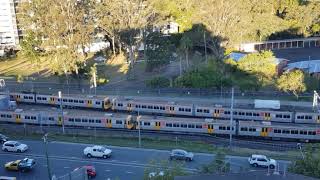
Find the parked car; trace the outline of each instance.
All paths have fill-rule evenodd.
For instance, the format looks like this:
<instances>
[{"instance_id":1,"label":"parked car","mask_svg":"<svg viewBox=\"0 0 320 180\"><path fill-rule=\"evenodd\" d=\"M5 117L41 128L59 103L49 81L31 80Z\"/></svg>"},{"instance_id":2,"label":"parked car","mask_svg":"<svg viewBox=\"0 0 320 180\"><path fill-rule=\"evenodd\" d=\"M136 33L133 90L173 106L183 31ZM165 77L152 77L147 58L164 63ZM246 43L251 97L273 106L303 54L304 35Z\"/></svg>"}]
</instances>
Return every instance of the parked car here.
<instances>
[{"instance_id":1,"label":"parked car","mask_svg":"<svg viewBox=\"0 0 320 180\"><path fill-rule=\"evenodd\" d=\"M255 154L251 155L248 159L248 160L250 164L251 165L255 167L261 166L262 167L268 167L272 169L274 169L275 168L277 163L276 160L267 158L265 155L256 155Z\"/></svg>"},{"instance_id":2,"label":"parked car","mask_svg":"<svg viewBox=\"0 0 320 180\"><path fill-rule=\"evenodd\" d=\"M25 158L21 160L19 160L8 162L5 164L5 169L7 170L20 171L24 172L29 171L34 168L35 164L35 161L33 159Z\"/></svg>"},{"instance_id":3,"label":"parked car","mask_svg":"<svg viewBox=\"0 0 320 180\"><path fill-rule=\"evenodd\" d=\"M25 144L23 144L17 141L9 141L5 142L2 146L2 150L4 151L19 152L19 153L21 152L25 152L28 148L29 147Z\"/></svg>"},{"instance_id":4,"label":"parked car","mask_svg":"<svg viewBox=\"0 0 320 180\"><path fill-rule=\"evenodd\" d=\"M160 172L153 172L149 173L149 178L153 178L160 177L164 176L164 172L162 171L158 171Z\"/></svg>"},{"instance_id":5,"label":"parked car","mask_svg":"<svg viewBox=\"0 0 320 180\"><path fill-rule=\"evenodd\" d=\"M75 169L74 171L81 169L79 168L84 168L86 171L86 173L89 179L96 177L96 172L95 167L91 165L87 165L87 166L80 167Z\"/></svg>"},{"instance_id":6,"label":"parked car","mask_svg":"<svg viewBox=\"0 0 320 180\"><path fill-rule=\"evenodd\" d=\"M170 154L170 160L176 159L174 160L181 160L192 161L194 157L193 153L185 151L186 150L177 149L175 149L171 151Z\"/></svg>"},{"instance_id":7,"label":"parked car","mask_svg":"<svg viewBox=\"0 0 320 180\"><path fill-rule=\"evenodd\" d=\"M0 176L0 180L16 180L16 177Z\"/></svg>"},{"instance_id":8,"label":"parked car","mask_svg":"<svg viewBox=\"0 0 320 180\"><path fill-rule=\"evenodd\" d=\"M2 144L6 142L6 140L7 142L9 138L2 134L0 134L0 143Z\"/></svg>"},{"instance_id":9,"label":"parked car","mask_svg":"<svg viewBox=\"0 0 320 180\"><path fill-rule=\"evenodd\" d=\"M93 146L91 147L86 147L84 150L84 155L88 157L88 158L95 157L100 157L105 158L103 159L110 158L111 156L112 150L106 148L102 146Z\"/></svg>"}]
</instances>

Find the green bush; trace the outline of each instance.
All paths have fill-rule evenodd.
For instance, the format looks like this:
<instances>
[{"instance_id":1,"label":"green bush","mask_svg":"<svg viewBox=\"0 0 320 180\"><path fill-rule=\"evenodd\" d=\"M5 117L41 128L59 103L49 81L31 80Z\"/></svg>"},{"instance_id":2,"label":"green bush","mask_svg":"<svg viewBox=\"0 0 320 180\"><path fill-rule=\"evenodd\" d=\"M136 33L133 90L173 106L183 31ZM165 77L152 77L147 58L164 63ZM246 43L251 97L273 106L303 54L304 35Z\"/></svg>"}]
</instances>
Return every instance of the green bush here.
<instances>
[{"instance_id":1,"label":"green bush","mask_svg":"<svg viewBox=\"0 0 320 180\"><path fill-rule=\"evenodd\" d=\"M108 79L104 78L99 78L97 82L98 85L102 85L107 83L110 81Z\"/></svg>"},{"instance_id":2,"label":"green bush","mask_svg":"<svg viewBox=\"0 0 320 180\"><path fill-rule=\"evenodd\" d=\"M162 77L155 77L151 79L146 81L146 83L147 87L156 88L160 88L169 87L170 85L170 80L168 78Z\"/></svg>"},{"instance_id":3,"label":"green bush","mask_svg":"<svg viewBox=\"0 0 320 180\"><path fill-rule=\"evenodd\" d=\"M18 83L22 83L24 81L24 77L20 74L18 75L17 75L16 79Z\"/></svg>"}]
</instances>

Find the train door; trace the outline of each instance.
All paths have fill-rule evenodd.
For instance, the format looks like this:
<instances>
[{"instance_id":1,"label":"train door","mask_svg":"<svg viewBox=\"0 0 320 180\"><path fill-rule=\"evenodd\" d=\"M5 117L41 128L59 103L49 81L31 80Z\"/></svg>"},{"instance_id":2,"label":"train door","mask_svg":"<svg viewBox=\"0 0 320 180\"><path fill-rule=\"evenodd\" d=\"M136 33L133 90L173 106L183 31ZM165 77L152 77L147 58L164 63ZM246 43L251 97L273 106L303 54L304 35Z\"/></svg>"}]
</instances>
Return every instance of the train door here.
<instances>
[{"instance_id":1,"label":"train door","mask_svg":"<svg viewBox=\"0 0 320 180\"><path fill-rule=\"evenodd\" d=\"M136 129L136 124L137 122L133 120L131 116L130 116L126 119L125 123L125 127L128 129Z\"/></svg>"},{"instance_id":2,"label":"train door","mask_svg":"<svg viewBox=\"0 0 320 180\"><path fill-rule=\"evenodd\" d=\"M267 137L268 135L268 128L267 127L263 127L262 126L260 135L263 137Z\"/></svg>"},{"instance_id":3,"label":"train door","mask_svg":"<svg viewBox=\"0 0 320 180\"><path fill-rule=\"evenodd\" d=\"M15 95L15 100L18 102L22 101L21 100L21 96L19 95Z\"/></svg>"},{"instance_id":4,"label":"train door","mask_svg":"<svg viewBox=\"0 0 320 180\"><path fill-rule=\"evenodd\" d=\"M49 102L49 104L53 105L56 104L56 99L54 97L50 97Z\"/></svg>"},{"instance_id":5,"label":"train door","mask_svg":"<svg viewBox=\"0 0 320 180\"><path fill-rule=\"evenodd\" d=\"M132 110L133 104L132 103L128 103L127 106L127 111L131 112Z\"/></svg>"},{"instance_id":6,"label":"train door","mask_svg":"<svg viewBox=\"0 0 320 180\"><path fill-rule=\"evenodd\" d=\"M218 109L214 109L213 117L220 117L220 115L222 112L222 110Z\"/></svg>"},{"instance_id":7,"label":"train door","mask_svg":"<svg viewBox=\"0 0 320 180\"><path fill-rule=\"evenodd\" d=\"M111 108L112 106L111 102L109 98L105 98L104 101L104 109L107 110Z\"/></svg>"},{"instance_id":8,"label":"train door","mask_svg":"<svg viewBox=\"0 0 320 180\"><path fill-rule=\"evenodd\" d=\"M63 120L61 116L60 117L59 115L57 124L60 126L62 126Z\"/></svg>"},{"instance_id":9,"label":"train door","mask_svg":"<svg viewBox=\"0 0 320 180\"><path fill-rule=\"evenodd\" d=\"M316 121L318 123L320 123L320 115L318 115Z\"/></svg>"},{"instance_id":10,"label":"train door","mask_svg":"<svg viewBox=\"0 0 320 180\"><path fill-rule=\"evenodd\" d=\"M267 121L271 120L271 114L267 112L263 113L264 120L269 120Z\"/></svg>"},{"instance_id":11,"label":"train door","mask_svg":"<svg viewBox=\"0 0 320 180\"><path fill-rule=\"evenodd\" d=\"M214 128L213 124L209 124L207 125L208 131L208 133L211 134L214 132Z\"/></svg>"},{"instance_id":12,"label":"train door","mask_svg":"<svg viewBox=\"0 0 320 180\"><path fill-rule=\"evenodd\" d=\"M21 123L21 115L19 114L17 114L16 113L15 118L16 123Z\"/></svg>"},{"instance_id":13,"label":"train door","mask_svg":"<svg viewBox=\"0 0 320 180\"><path fill-rule=\"evenodd\" d=\"M157 121L155 123L155 130L160 130L161 126L161 122Z\"/></svg>"},{"instance_id":14,"label":"train door","mask_svg":"<svg viewBox=\"0 0 320 180\"><path fill-rule=\"evenodd\" d=\"M87 100L87 107L92 107L92 100Z\"/></svg>"},{"instance_id":15,"label":"train door","mask_svg":"<svg viewBox=\"0 0 320 180\"><path fill-rule=\"evenodd\" d=\"M112 100L112 109L113 111L116 110L116 103L117 103L115 98L113 99Z\"/></svg>"},{"instance_id":16,"label":"train door","mask_svg":"<svg viewBox=\"0 0 320 180\"><path fill-rule=\"evenodd\" d=\"M106 119L106 127L108 128L112 128L112 120L110 119Z\"/></svg>"},{"instance_id":17,"label":"train door","mask_svg":"<svg viewBox=\"0 0 320 180\"><path fill-rule=\"evenodd\" d=\"M169 114L175 114L175 107L173 106L166 106L165 109L166 107L166 112Z\"/></svg>"}]
</instances>

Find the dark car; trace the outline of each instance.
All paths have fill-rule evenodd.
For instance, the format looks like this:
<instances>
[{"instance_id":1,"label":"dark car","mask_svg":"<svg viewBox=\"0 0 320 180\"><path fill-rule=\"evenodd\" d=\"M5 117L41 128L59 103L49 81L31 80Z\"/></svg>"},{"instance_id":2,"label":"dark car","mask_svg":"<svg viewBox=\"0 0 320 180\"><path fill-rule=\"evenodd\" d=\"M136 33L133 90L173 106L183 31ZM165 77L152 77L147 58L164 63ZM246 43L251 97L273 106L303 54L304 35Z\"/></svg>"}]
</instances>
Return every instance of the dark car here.
<instances>
[{"instance_id":1,"label":"dark car","mask_svg":"<svg viewBox=\"0 0 320 180\"><path fill-rule=\"evenodd\" d=\"M0 143L2 144L6 142L6 140L7 142L9 138L2 134L0 134Z\"/></svg>"},{"instance_id":2,"label":"dark car","mask_svg":"<svg viewBox=\"0 0 320 180\"><path fill-rule=\"evenodd\" d=\"M173 159L177 160L181 160L192 161L194 156L193 153L185 151L186 150L177 149L175 149L171 151L170 156L170 160L174 160Z\"/></svg>"},{"instance_id":3,"label":"dark car","mask_svg":"<svg viewBox=\"0 0 320 180\"><path fill-rule=\"evenodd\" d=\"M35 164L35 160L34 159L24 158L25 159L21 160L18 166L18 169L23 172L28 171L29 171L34 168Z\"/></svg>"}]
</instances>

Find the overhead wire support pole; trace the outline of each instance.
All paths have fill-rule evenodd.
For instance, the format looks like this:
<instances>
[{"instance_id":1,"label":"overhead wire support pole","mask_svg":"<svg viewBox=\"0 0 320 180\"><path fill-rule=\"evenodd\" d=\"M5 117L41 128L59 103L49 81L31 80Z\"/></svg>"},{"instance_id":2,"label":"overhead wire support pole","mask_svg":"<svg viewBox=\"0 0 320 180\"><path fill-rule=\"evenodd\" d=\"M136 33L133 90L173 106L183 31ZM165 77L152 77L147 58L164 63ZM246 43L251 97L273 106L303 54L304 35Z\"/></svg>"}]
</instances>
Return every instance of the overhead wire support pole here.
<instances>
[{"instance_id":1,"label":"overhead wire support pole","mask_svg":"<svg viewBox=\"0 0 320 180\"><path fill-rule=\"evenodd\" d=\"M137 120L138 118L138 124L139 128L138 130L138 134L139 138L138 136L139 140L139 149L141 146L141 130L140 121L139 108L138 110L138 115Z\"/></svg>"},{"instance_id":2,"label":"overhead wire support pole","mask_svg":"<svg viewBox=\"0 0 320 180\"><path fill-rule=\"evenodd\" d=\"M231 97L231 105L230 120L230 132L229 130L230 134L229 144L230 150L232 147L232 134L233 130L232 132L233 120L233 107L234 103L233 105L234 101L234 89L232 86Z\"/></svg>"},{"instance_id":3,"label":"overhead wire support pole","mask_svg":"<svg viewBox=\"0 0 320 180\"><path fill-rule=\"evenodd\" d=\"M53 179L52 178L52 176L50 166L49 158L48 153L48 149L47 144L48 146L48 142L47 138L48 134L47 132L43 137L43 141L45 146L45 153L47 161L47 167L49 180Z\"/></svg>"},{"instance_id":4,"label":"overhead wire support pole","mask_svg":"<svg viewBox=\"0 0 320 180\"><path fill-rule=\"evenodd\" d=\"M63 112L62 97L62 94L60 90L58 93L58 97L60 101L60 107L61 115L62 129L64 135L65 133L64 121Z\"/></svg>"}]
</instances>

